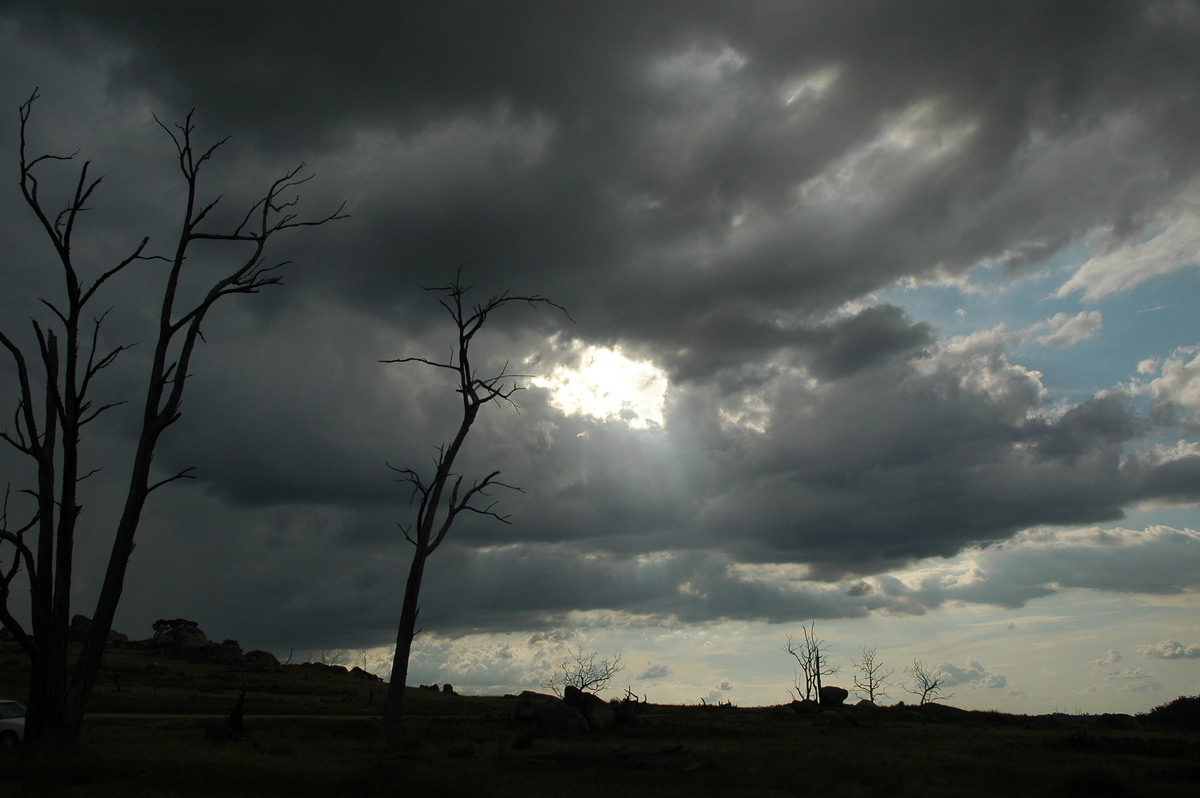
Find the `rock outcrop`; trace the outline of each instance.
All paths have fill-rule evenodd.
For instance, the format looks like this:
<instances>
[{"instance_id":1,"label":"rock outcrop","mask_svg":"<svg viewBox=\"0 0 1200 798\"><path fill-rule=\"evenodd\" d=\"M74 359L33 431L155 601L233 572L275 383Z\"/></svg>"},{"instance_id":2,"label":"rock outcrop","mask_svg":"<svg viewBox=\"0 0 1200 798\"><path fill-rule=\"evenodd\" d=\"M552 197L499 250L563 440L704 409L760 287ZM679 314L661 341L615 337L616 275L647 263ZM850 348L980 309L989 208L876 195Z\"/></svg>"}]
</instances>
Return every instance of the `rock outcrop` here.
<instances>
[{"instance_id":1,"label":"rock outcrop","mask_svg":"<svg viewBox=\"0 0 1200 798\"><path fill-rule=\"evenodd\" d=\"M242 655L242 664L247 670L266 671L273 671L280 668L281 666L277 658L269 652L261 650L252 650Z\"/></svg>"},{"instance_id":2,"label":"rock outcrop","mask_svg":"<svg viewBox=\"0 0 1200 798\"><path fill-rule=\"evenodd\" d=\"M849 695L848 691L843 688L834 686L821 686L819 693L819 703L822 709L827 709L841 707Z\"/></svg>"},{"instance_id":3,"label":"rock outcrop","mask_svg":"<svg viewBox=\"0 0 1200 798\"><path fill-rule=\"evenodd\" d=\"M793 711L798 714L810 714L819 712L820 707L816 702L809 699L794 700L789 704Z\"/></svg>"},{"instance_id":4,"label":"rock outcrop","mask_svg":"<svg viewBox=\"0 0 1200 798\"><path fill-rule=\"evenodd\" d=\"M569 684L564 689L563 702L576 708L586 720L589 730L596 731L607 728L613 724L615 719L615 712L604 700L595 695L581 690Z\"/></svg>"},{"instance_id":5,"label":"rock outcrop","mask_svg":"<svg viewBox=\"0 0 1200 798\"><path fill-rule=\"evenodd\" d=\"M375 674L369 672L360 667L356 666L349 671L349 675L353 677L375 681L382 681L382 678Z\"/></svg>"},{"instance_id":6,"label":"rock outcrop","mask_svg":"<svg viewBox=\"0 0 1200 798\"><path fill-rule=\"evenodd\" d=\"M91 626L91 619L86 616L79 614L72 616L68 631L68 637L71 642L80 642L84 640ZM124 634L110 629L108 636L108 642L114 644L120 645L129 643L129 638Z\"/></svg>"},{"instance_id":7,"label":"rock outcrop","mask_svg":"<svg viewBox=\"0 0 1200 798\"><path fill-rule=\"evenodd\" d=\"M589 727L588 721L580 710L555 696L526 690L519 695L516 713L517 720L532 725L537 733L555 736L571 735L588 731Z\"/></svg>"}]
</instances>

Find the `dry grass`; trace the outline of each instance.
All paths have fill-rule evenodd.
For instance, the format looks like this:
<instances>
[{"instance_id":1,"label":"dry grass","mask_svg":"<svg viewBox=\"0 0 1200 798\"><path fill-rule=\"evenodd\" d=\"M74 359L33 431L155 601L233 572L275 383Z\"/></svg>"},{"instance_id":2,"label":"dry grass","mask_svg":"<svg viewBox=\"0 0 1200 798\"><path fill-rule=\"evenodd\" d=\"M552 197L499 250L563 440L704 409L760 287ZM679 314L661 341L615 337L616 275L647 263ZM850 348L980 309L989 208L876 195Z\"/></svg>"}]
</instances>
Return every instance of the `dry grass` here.
<instances>
[{"instance_id":1,"label":"dry grass","mask_svg":"<svg viewBox=\"0 0 1200 798\"><path fill-rule=\"evenodd\" d=\"M243 675L221 666L138 661L116 651L111 665L122 669L122 694L102 683L85 728L82 755L67 762L32 762L18 751L0 758L0 793L4 796L294 796L301 795L542 796L781 796L813 793L847 796L1077 795L1192 796L1200 785L1200 739L1182 732L1107 729L1059 720L905 707L799 716L784 708L655 707L646 714L647 724L568 738L534 738L513 718L513 699L453 697L412 690L403 750L389 755L374 748L383 685L331 673L289 667L278 673L246 674L248 725L241 739L229 738L223 719L241 688ZM8 650L0 649L0 695L14 694Z\"/></svg>"}]
</instances>

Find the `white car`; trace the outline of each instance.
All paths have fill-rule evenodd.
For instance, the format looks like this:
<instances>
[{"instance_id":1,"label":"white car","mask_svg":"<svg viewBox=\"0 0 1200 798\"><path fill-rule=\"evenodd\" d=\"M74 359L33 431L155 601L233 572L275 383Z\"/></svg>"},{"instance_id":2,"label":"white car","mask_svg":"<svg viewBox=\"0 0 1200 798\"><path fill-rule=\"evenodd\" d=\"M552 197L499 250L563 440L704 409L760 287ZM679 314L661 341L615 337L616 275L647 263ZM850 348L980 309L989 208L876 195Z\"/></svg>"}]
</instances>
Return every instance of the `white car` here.
<instances>
[{"instance_id":1,"label":"white car","mask_svg":"<svg viewBox=\"0 0 1200 798\"><path fill-rule=\"evenodd\" d=\"M24 738L26 709L23 704L13 700L0 699L0 748L12 747L22 742Z\"/></svg>"}]
</instances>

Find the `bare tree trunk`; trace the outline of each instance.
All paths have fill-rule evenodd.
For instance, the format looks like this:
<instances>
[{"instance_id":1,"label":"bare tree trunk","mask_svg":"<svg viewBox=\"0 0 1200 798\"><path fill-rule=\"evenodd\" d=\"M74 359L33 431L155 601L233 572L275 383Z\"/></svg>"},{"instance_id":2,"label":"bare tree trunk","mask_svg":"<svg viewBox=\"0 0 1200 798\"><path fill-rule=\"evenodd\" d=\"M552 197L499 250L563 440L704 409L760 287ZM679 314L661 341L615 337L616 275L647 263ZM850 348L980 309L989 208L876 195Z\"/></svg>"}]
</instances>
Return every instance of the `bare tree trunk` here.
<instances>
[{"instance_id":1,"label":"bare tree trunk","mask_svg":"<svg viewBox=\"0 0 1200 798\"><path fill-rule=\"evenodd\" d=\"M398 744L403 715L404 690L419 608L419 596L426 561L443 542L460 513L467 512L491 517L504 523L509 520L494 511L494 501L484 506L472 503L493 487L512 487L496 480L500 472L493 471L464 490L463 477L452 473L454 463L481 408L490 402L503 401L516 406L512 397L520 388L506 366L490 377L480 377L471 365L470 346L476 333L483 327L491 313L509 303L520 302L532 305L555 304L540 296L515 296L505 293L468 309L463 298L469 290L458 275L451 285L430 289L447 295L440 303L453 319L457 333L457 348L448 362L442 362L420 357L402 358L383 362L394 363L418 362L454 373L462 404L462 415L457 433L451 443L440 447L433 476L427 484L412 468L394 469L403 476L397 481L413 485L413 499L419 498L416 523L404 531L405 536L414 546L414 555L407 581L399 625L386 706L379 742L385 748Z\"/></svg>"},{"instance_id":2,"label":"bare tree trunk","mask_svg":"<svg viewBox=\"0 0 1200 798\"><path fill-rule=\"evenodd\" d=\"M62 635L52 635L38 650L38 656L31 661L32 668L27 706L25 737L29 744L29 750L34 756L75 751L78 737L77 730L73 733L66 721L65 705L67 677L66 668L67 658L65 629Z\"/></svg>"},{"instance_id":3,"label":"bare tree trunk","mask_svg":"<svg viewBox=\"0 0 1200 798\"><path fill-rule=\"evenodd\" d=\"M21 186L24 198L53 245L62 271L65 302L40 299L54 314L48 325L32 320L42 375L34 375L21 345L0 329L0 343L13 357L20 387L13 433L0 429L0 439L31 460L37 488L23 490L37 500L29 522L10 527L7 496L0 517L0 545L13 548L0 553L0 562L11 562L0 574L0 621L17 639L32 664L25 734L31 751L38 756L75 752L89 696L97 678L121 594L141 515L148 496L159 487L188 475L190 468L151 484L151 461L161 434L178 419L191 357L207 312L224 296L255 293L280 281L263 257L269 238L286 229L318 225L343 217L341 209L319 221L300 221L293 210L297 201L280 195L305 181L297 167L272 184L232 230L209 230L206 219L220 198L202 206L196 199L199 170L223 141L199 152L193 148L191 115L173 130L159 123L174 142L186 186L185 207L173 258L143 255L150 238L143 238L130 254L89 283L80 280L72 252L72 235L101 179L88 179L89 163L82 165L73 196L59 213L49 212L41 203L37 173L49 162L71 160L73 156L27 156L27 126L37 91L20 107L20 148ZM79 657L68 680L69 637L76 524L81 509L76 500L81 467L79 447L84 426L119 403L94 406L88 392L94 381L129 346L121 345L105 352L99 348L103 314L96 318L90 335L80 327L85 308L104 284L138 260L165 260L169 266L159 308L159 329L145 395L144 413L124 507L113 540L106 574ZM181 307L176 298L191 243L198 240L233 243L241 250L197 302ZM26 630L7 604L14 581L23 567L29 581L31 630ZM26 540L26 533L36 529L36 542Z\"/></svg>"},{"instance_id":4,"label":"bare tree trunk","mask_svg":"<svg viewBox=\"0 0 1200 798\"><path fill-rule=\"evenodd\" d=\"M821 683L822 669L820 651L819 645L813 647L814 661L814 668L816 692L816 700L819 705L821 702L821 695L822 681Z\"/></svg>"},{"instance_id":5,"label":"bare tree trunk","mask_svg":"<svg viewBox=\"0 0 1200 798\"><path fill-rule=\"evenodd\" d=\"M99 674L105 649L122 593L130 556L133 550L135 533L149 492L147 488L153 449L157 438L155 433L154 439L140 446L135 461L131 484L125 508L118 527L101 591L66 694L63 715L63 724L77 747L78 736L89 698Z\"/></svg>"},{"instance_id":6,"label":"bare tree trunk","mask_svg":"<svg viewBox=\"0 0 1200 798\"><path fill-rule=\"evenodd\" d=\"M379 745L385 748L395 748L400 740L407 675L412 644L417 632L416 625L419 613L419 597L425 564L428 556L428 550L418 546L414 553L407 581L398 628L395 650L386 701Z\"/></svg>"}]
</instances>

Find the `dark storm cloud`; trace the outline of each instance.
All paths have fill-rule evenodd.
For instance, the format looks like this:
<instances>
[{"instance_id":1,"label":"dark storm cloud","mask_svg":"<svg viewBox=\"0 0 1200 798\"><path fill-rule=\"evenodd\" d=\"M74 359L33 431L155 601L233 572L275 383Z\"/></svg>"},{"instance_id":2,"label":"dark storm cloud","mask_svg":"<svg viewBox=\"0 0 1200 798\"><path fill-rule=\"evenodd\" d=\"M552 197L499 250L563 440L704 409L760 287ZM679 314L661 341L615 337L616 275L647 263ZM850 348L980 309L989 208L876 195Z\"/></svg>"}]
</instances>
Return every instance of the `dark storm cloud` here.
<instances>
[{"instance_id":1,"label":"dark storm cloud","mask_svg":"<svg viewBox=\"0 0 1200 798\"><path fill-rule=\"evenodd\" d=\"M829 326L825 339L817 348L812 367L814 375L823 379L833 379L851 374L876 362L886 361L893 354L905 352L932 343L935 335L929 324L911 324L902 310L891 305L869 308L854 316Z\"/></svg>"},{"instance_id":2,"label":"dark storm cloud","mask_svg":"<svg viewBox=\"0 0 1200 798\"><path fill-rule=\"evenodd\" d=\"M795 571L741 567L728 557L713 554L663 553L630 557L594 552L584 559L569 546L507 544L475 550L454 545L431 560L422 617L432 630L451 635L483 631L551 630L580 625L582 615L592 626L618 622L622 613L660 623L703 622L719 619L789 623L801 619L848 619L878 612L894 615L921 615L949 604L1016 608L1069 588L1167 595L1197 588L1197 534L1159 528L1145 531L1091 529L1067 534L1037 529L1004 544L971 551L956 563L933 563L904 577L878 576L855 582L821 585L797 580ZM326 560L331 576L282 606L268 602L253 620L274 645L318 646L323 622L349 637L358 633L384 640L396 621L384 596L399 594L399 552L374 562L338 553ZM259 595L268 587L277 594L292 595L288 580L301 572L302 542L279 550L278 574L264 580L248 567L220 580L230 611L248 595Z\"/></svg>"},{"instance_id":3,"label":"dark storm cloud","mask_svg":"<svg viewBox=\"0 0 1200 798\"><path fill-rule=\"evenodd\" d=\"M513 527L470 518L434 565L425 616L445 628L546 628L576 609L701 619L851 617L874 611L920 612L953 600L1016 606L1067 585L1153 591L1150 570L1116 568L1098 539L1034 555L994 546L1033 526L1117 520L1134 501L1196 501L1197 457L1152 454L1148 436L1174 434L1171 418L1155 428L1120 390L1062 405L998 331L957 338L869 295L904 280L957 279L979 263L998 265L1015 279L1041 272L1061 248L1097 234L1110 249L1144 235L1159 213L1183 203L1196 176L1200 21L1193 4L1166 2L547 3L325 4L71 3L6 5L0 15L9 108L43 85L35 116L36 149L91 157L107 177L86 226L88 252L118 258L145 233L160 247L178 208L170 144L150 116L176 121L195 106L205 141L231 134L205 185L231 214L274 177L303 159L318 176L303 187L305 213L321 214L348 198L351 219L280 242L287 286L222 307L209 326L180 422L163 441L155 464L167 475L195 465L200 483L174 486L152 515L162 545L138 544L147 564L138 613L165 590L188 608L219 592L217 611L234 624L245 602L261 602L262 631L280 644L335 625L346 642L388 634L407 551L396 526L412 516L406 493L383 464L423 466L455 427L452 389L419 365L380 365L382 359L449 352L452 331L426 286L445 284L460 267L482 296L508 289L551 296L572 314L515 307L490 324L478 364L544 375L572 357L574 338L652 361L670 376L663 428L644 431L560 413L545 387L520 394L521 415L500 407L480 418L460 466L468 479L496 468L525 491L497 493ZM0 200L7 270L31 295L0 294L5 329L35 308L46 250L12 192ZM884 573L920 559L968 553L993 562L993 578L969 585L901 584ZM142 341L153 317L152 268L113 296L112 341ZM132 350L112 373L114 397L136 382L143 352ZM123 408L103 432L119 443L138 410ZM196 563L196 579L169 580L161 562ZM0 152L15 151L12 124L0 126ZM1193 588L1181 558L1171 589ZM737 568L795 568L752 579Z\"/></svg>"},{"instance_id":4,"label":"dark storm cloud","mask_svg":"<svg viewBox=\"0 0 1200 798\"><path fill-rule=\"evenodd\" d=\"M1197 24L1182 5L1050 2L968 9L955 3L786 5L449 3L430 6L350 5L331 16L324 5L293 4L283 16L268 6L85 4L22 11L31 31L66 46L92 28L113 39L112 90L152 93L180 109L197 106L216 123L271 149L316 155L341 150L355 133L386 130L407 148L468 123L495 127L499 108L513 126L548 130L545 146L532 163L482 144L492 162L429 196L410 167L397 170L392 195L370 212L399 234L349 245L357 266L349 286L386 284L397 266L417 277L460 264L528 279L571 305L584 333L674 344L681 334L719 337L731 322L831 307L902 275L960 271L987 257L1015 266L1106 223L1123 236L1135 233L1155 202L1191 175L1196 156L1178 133L1198 121L1180 81L1197 57L1189 43ZM871 154L844 160L926 100L931 110L909 120L909 134L971 129L953 158L925 171L915 150L904 170ZM856 207L831 208L796 189L838 164L873 186ZM1131 164L1110 156L1110 123L1134 112L1145 127L1125 149L1152 148L1160 162ZM825 93L803 87L822 68L837 73ZM382 149L374 165L390 169L394 152ZM460 162L481 151L479 142L453 156ZM606 276L600 291L587 277L597 269ZM403 290L397 285L373 296L381 300Z\"/></svg>"},{"instance_id":5,"label":"dark storm cloud","mask_svg":"<svg viewBox=\"0 0 1200 798\"><path fill-rule=\"evenodd\" d=\"M1062 458L1072 462L1090 450L1122 445L1135 438L1140 419L1126 398L1119 395L1108 395L1083 402L1072 408L1060 418L1032 431L1031 436L1036 443L1038 454L1045 458Z\"/></svg>"},{"instance_id":6,"label":"dark storm cloud","mask_svg":"<svg viewBox=\"0 0 1200 798\"><path fill-rule=\"evenodd\" d=\"M767 403L775 410L768 430L743 451L733 490L710 492L699 520L704 529L736 528L742 532L731 545L743 556L764 559L798 557L837 576L842 566L865 572L884 569L909 558L951 554L967 543L999 539L1033 523L1080 523L1120 517L1131 489L1119 472L1123 428L1133 423L1127 408L1117 402L1112 410L1079 410L1106 432L1086 439L1070 461L1041 455L1042 442L1068 440L1083 423L1069 414L1054 422L1036 416L1043 400L1036 376L1005 361L1002 350L978 344L960 352L948 347L936 354L894 359L886 366L813 388L801 378L779 381Z\"/></svg>"},{"instance_id":7,"label":"dark storm cloud","mask_svg":"<svg viewBox=\"0 0 1200 798\"><path fill-rule=\"evenodd\" d=\"M1156 499L1183 503L1194 502L1200 499L1200 456L1188 456L1151 465L1135 461L1131 462L1129 470L1140 479L1137 488L1137 498L1151 500Z\"/></svg>"}]
</instances>

